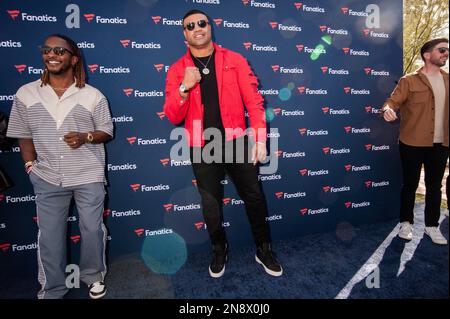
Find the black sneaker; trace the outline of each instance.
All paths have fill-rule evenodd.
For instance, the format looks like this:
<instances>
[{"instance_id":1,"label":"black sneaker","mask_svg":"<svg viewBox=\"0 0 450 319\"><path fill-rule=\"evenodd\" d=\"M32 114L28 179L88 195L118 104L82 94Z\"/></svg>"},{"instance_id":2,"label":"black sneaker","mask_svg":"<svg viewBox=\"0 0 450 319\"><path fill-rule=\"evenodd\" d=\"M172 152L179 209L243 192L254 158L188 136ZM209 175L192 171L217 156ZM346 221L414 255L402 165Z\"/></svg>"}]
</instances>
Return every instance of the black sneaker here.
<instances>
[{"instance_id":1,"label":"black sneaker","mask_svg":"<svg viewBox=\"0 0 450 319\"><path fill-rule=\"evenodd\" d=\"M255 260L264 267L264 270L269 274L273 276L281 276L283 272L281 265L278 262L273 254L270 243L263 243L262 245L257 248L257 252L255 256Z\"/></svg>"},{"instance_id":2,"label":"black sneaker","mask_svg":"<svg viewBox=\"0 0 450 319\"><path fill-rule=\"evenodd\" d=\"M224 274L225 270L225 265L227 261L228 257L227 256L227 244L223 245L214 245L213 248L213 255L214 253L213 259L209 267L209 272L211 277L215 278L219 278L220 277Z\"/></svg>"},{"instance_id":3,"label":"black sneaker","mask_svg":"<svg viewBox=\"0 0 450 319\"><path fill-rule=\"evenodd\" d=\"M94 299L98 299L103 297L106 293L106 287L103 281L98 281L89 285L89 294L90 298Z\"/></svg>"}]
</instances>

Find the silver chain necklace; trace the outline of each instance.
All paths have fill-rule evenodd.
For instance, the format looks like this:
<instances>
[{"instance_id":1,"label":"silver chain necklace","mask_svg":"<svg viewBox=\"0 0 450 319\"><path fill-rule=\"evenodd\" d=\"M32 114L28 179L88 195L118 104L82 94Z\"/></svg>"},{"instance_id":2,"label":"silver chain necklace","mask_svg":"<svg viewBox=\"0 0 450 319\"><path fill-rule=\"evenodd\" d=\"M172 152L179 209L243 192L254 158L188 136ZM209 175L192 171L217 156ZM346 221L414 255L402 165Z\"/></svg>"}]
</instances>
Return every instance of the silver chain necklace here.
<instances>
[{"instance_id":1,"label":"silver chain necklace","mask_svg":"<svg viewBox=\"0 0 450 319\"><path fill-rule=\"evenodd\" d=\"M208 75L210 72L210 71L207 67L214 53L214 48L213 50L206 63L207 64L205 64L197 58L198 57L193 56L198 62L202 64L204 68L203 67L202 72L204 75Z\"/></svg>"}]
</instances>

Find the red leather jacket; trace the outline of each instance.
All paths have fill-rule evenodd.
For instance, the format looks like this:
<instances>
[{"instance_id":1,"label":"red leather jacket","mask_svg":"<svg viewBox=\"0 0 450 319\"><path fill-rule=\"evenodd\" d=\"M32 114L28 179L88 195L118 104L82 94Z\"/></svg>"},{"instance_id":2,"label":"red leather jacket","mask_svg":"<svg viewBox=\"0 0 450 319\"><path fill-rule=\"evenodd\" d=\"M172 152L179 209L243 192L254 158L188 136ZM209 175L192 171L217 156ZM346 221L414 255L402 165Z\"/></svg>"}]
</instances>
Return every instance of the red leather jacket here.
<instances>
[{"instance_id":1,"label":"red leather jacket","mask_svg":"<svg viewBox=\"0 0 450 319\"><path fill-rule=\"evenodd\" d=\"M249 114L250 124L257 142L263 142L267 140L265 113L263 105L264 99L258 91L258 81L244 57L237 53L220 47L214 43L215 53L215 65L218 88L219 103L222 121L225 131L227 141L243 136L246 129L244 104ZM170 121L176 125L184 121L189 146L199 147L204 146L203 127L203 116L204 110L201 98L200 86L198 82L190 91L187 99L183 100L179 93L179 87L184 77L185 68L189 66L195 66L189 51L171 66L168 72L166 80L166 97L164 107L165 114Z\"/></svg>"}]
</instances>

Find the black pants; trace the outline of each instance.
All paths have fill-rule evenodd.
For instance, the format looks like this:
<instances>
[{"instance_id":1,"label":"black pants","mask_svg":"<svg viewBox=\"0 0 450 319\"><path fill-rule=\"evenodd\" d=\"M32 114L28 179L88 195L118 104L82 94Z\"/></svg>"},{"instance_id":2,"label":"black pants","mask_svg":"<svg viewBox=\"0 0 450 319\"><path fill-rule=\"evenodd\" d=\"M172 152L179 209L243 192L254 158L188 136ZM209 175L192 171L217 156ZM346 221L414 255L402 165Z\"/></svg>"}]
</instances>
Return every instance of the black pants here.
<instances>
[{"instance_id":1,"label":"black pants","mask_svg":"<svg viewBox=\"0 0 450 319\"><path fill-rule=\"evenodd\" d=\"M438 226L438 222L440 214L441 192L442 181L445 170L449 149L441 144L436 144L432 147L420 147L410 146L400 142L399 147L402 165L403 182L401 194L400 222L408 221L413 225L414 217L413 211L415 200L415 194L419 183L422 164L424 165L426 194L425 199L425 226L429 227Z\"/></svg>"},{"instance_id":2,"label":"black pants","mask_svg":"<svg viewBox=\"0 0 450 319\"><path fill-rule=\"evenodd\" d=\"M213 245L222 245L227 241L223 225L223 207L224 187L221 182L225 177L225 173L229 176L236 187L238 194L244 202L246 211L251 227L254 240L257 246L265 242L270 242L270 231L266 218L268 214L267 204L258 181L258 167L249 162L246 155L243 163L233 163L225 162L222 155L222 161L210 163L205 163L203 160L199 163L195 163L192 159L192 153L193 149L191 149L191 157L193 170L201 198L204 219L209 233L210 239ZM245 153L248 154L248 148L247 139L245 139Z\"/></svg>"}]
</instances>

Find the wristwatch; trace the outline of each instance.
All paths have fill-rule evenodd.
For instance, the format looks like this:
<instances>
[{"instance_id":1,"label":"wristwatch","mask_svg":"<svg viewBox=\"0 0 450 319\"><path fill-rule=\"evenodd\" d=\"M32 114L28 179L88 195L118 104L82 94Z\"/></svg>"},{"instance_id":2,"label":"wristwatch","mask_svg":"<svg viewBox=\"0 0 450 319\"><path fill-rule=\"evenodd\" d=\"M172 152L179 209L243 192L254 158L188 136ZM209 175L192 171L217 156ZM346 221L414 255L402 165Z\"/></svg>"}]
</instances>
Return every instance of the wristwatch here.
<instances>
[{"instance_id":1,"label":"wristwatch","mask_svg":"<svg viewBox=\"0 0 450 319\"><path fill-rule=\"evenodd\" d=\"M87 133L87 137L86 140L87 138L87 143L92 143L94 138L92 133L90 132Z\"/></svg>"},{"instance_id":2,"label":"wristwatch","mask_svg":"<svg viewBox=\"0 0 450 319\"><path fill-rule=\"evenodd\" d=\"M183 83L181 83L179 87L179 92L182 93L188 93L189 91Z\"/></svg>"}]
</instances>

